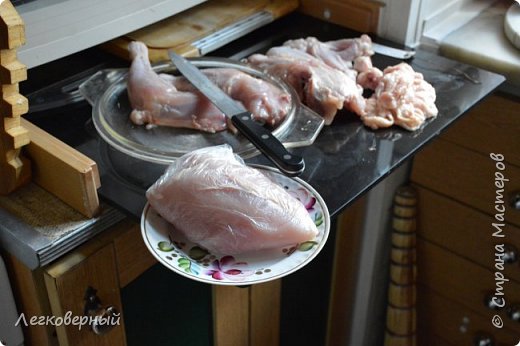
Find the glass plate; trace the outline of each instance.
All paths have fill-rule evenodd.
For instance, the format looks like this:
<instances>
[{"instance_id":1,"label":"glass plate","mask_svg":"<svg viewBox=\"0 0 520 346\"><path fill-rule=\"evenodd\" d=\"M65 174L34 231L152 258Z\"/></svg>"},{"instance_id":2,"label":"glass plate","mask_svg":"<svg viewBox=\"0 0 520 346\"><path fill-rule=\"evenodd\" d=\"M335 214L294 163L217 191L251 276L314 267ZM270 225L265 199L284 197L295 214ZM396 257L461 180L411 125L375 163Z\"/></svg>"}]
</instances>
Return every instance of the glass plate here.
<instances>
[{"instance_id":1,"label":"glass plate","mask_svg":"<svg viewBox=\"0 0 520 346\"><path fill-rule=\"evenodd\" d=\"M177 158L188 152L204 147L227 143L232 146L234 152L246 159L260 153L247 139L239 134L235 135L228 131L223 131L212 134L195 130L160 126L149 129L132 123L129 118L131 107L129 103L126 86L127 68L117 70L104 70L97 73L79 87L80 91L83 95L93 106L93 122L100 136L108 143L119 151L139 159L157 163L171 163ZM291 95L292 106L286 118L273 130L273 134L288 147L294 147L312 144L323 125L323 119L315 113L299 103L298 98L293 89L278 79L272 77L242 63L228 59L220 58L194 58L190 61L200 68L221 67L237 69L273 84ZM154 70L159 73L176 73L175 67L169 63L154 65Z\"/></svg>"},{"instance_id":2,"label":"glass plate","mask_svg":"<svg viewBox=\"0 0 520 346\"><path fill-rule=\"evenodd\" d=\"M328 210L322 198L310 185L298 178L290 178L275 170L264 166L254 166L262 171L273 181L281 185L291 194L299 199L306 207L311 218L317 226L319 232L315 239L306 242L278 248L272 250L242 254L233 256L225 254L210 253L197 245L189 241L170 223L165 220L148 204L144 208L141 220L141 230L144 241L148 249L157 260L171 270L179 274L194 280L217 285L233 285L237 286L261 283L281 278L300 269L310 262L322 249L328 237L330 229L330 218Z\"/></svg>"}]
</instances>

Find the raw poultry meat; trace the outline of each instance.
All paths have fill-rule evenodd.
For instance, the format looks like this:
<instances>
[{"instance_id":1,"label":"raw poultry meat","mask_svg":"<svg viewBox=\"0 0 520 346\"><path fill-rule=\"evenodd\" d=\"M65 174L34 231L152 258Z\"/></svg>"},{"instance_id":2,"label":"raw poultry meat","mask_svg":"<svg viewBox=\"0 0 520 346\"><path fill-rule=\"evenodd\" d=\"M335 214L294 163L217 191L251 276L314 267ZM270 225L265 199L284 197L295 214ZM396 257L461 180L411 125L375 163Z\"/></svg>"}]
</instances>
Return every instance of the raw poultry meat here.
<instances>
[{"instance_id":1,"label":"raw poultry meat","mask_svg":"<svg viewBox=\"0 0 520 346\"><path fill-rule=\"evenodd\" d=\"M363 89L355 83L355 78L331 67L319 59L303 51L286 46L272 48L265 54L254 54L247 59L248 63L264 71L282 79L293 87L300 97L301 101L323 117L327 125L331 124L338 110L346 108L357 113L364 109L364 99L362 95Z\"/></svg>"},{"instance_id":2,"label":"raw poultry meat","mask_svg":"<svg viewBox=\"0 0 520 346\"><path fill-rule=\"evenodd\" d=\"M246 109L253 113L256 120L274 127L274 126L282 121L288 113L291 107L291 99L290 94L283 92L276 86L263 80L253 77L243 72L230 68L215 68L202 70L210 80L234 99L240 101ZM172 77L172 84L180 91L196 91L196 88L183 77Z\"/></svg>"},{"instance_id":3,"label":"raw poultry meat","mask_svg":"<svg viewBox=\"0 0 520 346\"><path fill-rule=\"evenodd\" d=\"M436 116L438 111L435 105L435 89L407 64L403 63L386 68L384 72L372 65L371 57L374 53L372 49L372 42L369 36L362 34L360 38L323 42L311 37L286 41L283 45L269 49L265 55L255 54L246 59L250 64L281 78L296 89L302 102L324 117L326 125L331 124L338 111L344 108L358 114L365 125L373 129L388 127L395 124L411 131L418 129L428 118ZM364 89L374 90L373 96L366 100L362 95Z\"/></svg>"},{"instance_id":4,"label":"raw poultry meat","mask_svg":"<svg viewBox=\"0 0 520 346\"><path fill-rule=\"evenodd\" d=\"M317 58L329 66L342 71L355 80L356 74L353 70L353 62L356 58L365 56L368 57L374 54L372 47L372 41L368 35L364 34L357 38L336 40L334 41L322 42L314 37L310 37L286 41L283 45L303 51Z\"/></svg>"},{"instance_id":5,"label":"raw poultry meat","mask_svg":"<svg viewBox=\"0 0 520 346\"><path fill-rule=\"evenodd\" d=\"M197 150L184 155L173 163L164 174L146 193L150 205L165 219L171 223L190 240L213 253L229 255L281 247L311 240L316 237L318 230L302 203L264 175L261 171L247 166L233 154L231 147L226 144Z\"/></svg>"},{"instance_id":6,"label":"raw poultry meat","mask_svg":"<svg viewBox=\"0 0 520 346\"><path fill-rule=\"evenodd\" d=\"M365 89L375 90L380 81L381 77L383 76L383 72L372 64L371 58L367 56L359 56L354 61L354 69L359 72L356 79L357 83L358 84Z\"/></svg>"},{"instance_id":7,"label":"raw poultry meat","mask_svg":"<svg viewBox=\"0 0 520 346\"><path fill-rule=\"evenodd\" d=\"M180 92L165 78L161 78L152 68L148 59L148 49L143 43L134 41L129 44L129 50L132 61L128 76L127 89L131 105L133 109L129 117L136 125L149 124L197 129L208 132L214 132L226 129L226 116L220 111L207 99L193 92Z\"/></svg>"},{"instance_id":8,"label":"raw poultry meat","mask_svg":"<svg viewBox=\"0 0 520 346\"><path fill-rule=\"evenodd\" d=\"M423 75L414 71L411 66L405 63L400 64L386 68L373 94L367 101L365 113L361 117L364 124L369 127L374 129L388 127L395 124L411 131L418 129L424 122L427 118L435 117L438 113L435 103L436 96L435 89L427 82L423 79Z\"/></svg>"},{"instance_id":9,"label":"raw poultry meat","mask_svg":"<svg viewBox=\"0 0 520 346\"><path fill-rule=\"evenodd\" d=\"M220 111L204 96L199 92L183 77L177 77L165 74L157 74L149 64L147 47L142 42L133 42L128 45L132 60L127 85L130 102L133 108L130 118L137 125L148 124L190 128L210 132L217 132L227 128L227 121L225 115ZM256 120L274 127L284 119L291 107L291 101L290 94L267 82L235 69L207 69L203 72L229 95L251 112Z\"/></svg>"}]
</instances>

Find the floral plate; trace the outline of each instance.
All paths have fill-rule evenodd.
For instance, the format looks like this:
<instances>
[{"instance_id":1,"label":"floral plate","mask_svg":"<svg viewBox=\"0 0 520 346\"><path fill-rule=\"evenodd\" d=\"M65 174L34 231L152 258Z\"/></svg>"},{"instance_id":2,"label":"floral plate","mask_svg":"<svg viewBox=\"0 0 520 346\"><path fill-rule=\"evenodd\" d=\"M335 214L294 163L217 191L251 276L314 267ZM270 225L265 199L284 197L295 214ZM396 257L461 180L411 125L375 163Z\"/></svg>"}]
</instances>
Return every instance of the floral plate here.
<instances>
[{"instance_id":1,"label":"floral plate","mask_svg":"<svg viewBox=\"0 0 520 346\"><path fill-rule=\"evenodd\" d=\"M322 249L328 237L330 228L330 218L328 210L322 198L309 184L298 178L290 178L271 168L256 166L257 169L261 169L271 180L281 185L292 195L302 202L307 209L310 216L317 226L319 232L314 240L266 251L247 253L234 256L223 254L211 253L186 239L175 227L164 219L148 204L144 208L141 220L142 235L145 243L149 250L159 262L175 272L191 279L207 283L221 285L250 285L277 279L294 272L309 263Z\"/></svg>"}]
</instances>

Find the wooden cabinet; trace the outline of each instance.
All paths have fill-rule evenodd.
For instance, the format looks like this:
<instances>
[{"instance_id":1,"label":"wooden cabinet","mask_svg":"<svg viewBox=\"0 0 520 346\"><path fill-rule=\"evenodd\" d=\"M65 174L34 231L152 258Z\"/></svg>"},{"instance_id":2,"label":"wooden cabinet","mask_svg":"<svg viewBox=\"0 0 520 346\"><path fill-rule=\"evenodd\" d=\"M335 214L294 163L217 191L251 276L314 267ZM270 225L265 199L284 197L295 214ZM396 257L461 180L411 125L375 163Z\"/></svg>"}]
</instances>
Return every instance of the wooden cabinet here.
<instances>
[{"instance_id":1,"label":"wooden cabinet","mask_svg":"<svg viewBox=\"0 0 520 346\"><path fill-rule=\"evenodd\" d=\"M520 305L520 271L518 252L520 245L520 161L520 118L518 101L502 95L490 95L446 132L416 155L410 179L417 188L419 201L417 254L418 272L418 321L419 341L421 345L435 338L448 345L473 345L478 337L494 339L495 345L514 345L520 340L520 323L512 314ZM493 309L488 306L493 297L504 297L505 307ZM503 322L503 328L496 328L491 322L496 314ZM501 159L500 164L490 154ZM506 180L496 179L503 176Z\"/></svg>"},{"instance_id":2,"label":"wooden cabinet","mask_svg":"<svg viewBox=\"0 0 520 346\"><path fill-rule=\"evenodd\" d=\"M19 309L29 321L31 317L48 319L47 325L29 324L23 328L26 345L37 346L58 346L69 345L74 346L107 345L114 346L127 344L124 320L125 307L121 298L121 290L157 262L145 246L141 236L140 225L134 221L126 219L47 266L31 271L12 256L6 256L13 284ZM245 288L227 286L214 286L211 291L213 306L212 316L213 322L213 339L215 345L243 345L258 346L279 344L281 279ZM80 318L92 315L91 322L98 316L104 318L81 326ZM150 290L158 283L149 282ZM134 304L144 304L140 300Z\"/></svg>"},{"instance_id":3,"label":"wooden cabinet","mask_svg":"<svg viewBox=\"0 0 520 346\"><path fill-rule=\"evenodd\" d=\"M93 330L97 330L94 324L81 325L79 318L77 324L70 324L56 325L57 335L60 345L122 345L126 344L124 325L121 314L122 308L116 265L115 252L112 244L108 244L87 257L77 261L71 258L64 262L49 268L45 273L45 280L50 299L51 307L54 316L75 316L90 317L85 311L88 304L93 304L93 310L99 310L99 315L92 313L92 317L97 316L101 317L106 308L113 309L114 313L109 316L105 316L107 323L103 322L106 332L98 335Z\"/></svg>"},{"instance_id":4,"label":"wooden cabinet","mask_svg":"<svg viewBox=\"0 0 520 346\"><path fill-rule=\"evenodd\" d=\"M492 326L488 319L468 308L467 305L457 303L445 298L437 293L424 286L420 286L418 299L421 303L418 311L419 315L427 319L426 323L420 323L418 345L434 346L451 345L456 346L469 345L467 346L478 345L475 341L487 338L493 339L496 345L515 345L518 341L518 334L508 328L497 329Z\"/></svg>"}]
</instances>

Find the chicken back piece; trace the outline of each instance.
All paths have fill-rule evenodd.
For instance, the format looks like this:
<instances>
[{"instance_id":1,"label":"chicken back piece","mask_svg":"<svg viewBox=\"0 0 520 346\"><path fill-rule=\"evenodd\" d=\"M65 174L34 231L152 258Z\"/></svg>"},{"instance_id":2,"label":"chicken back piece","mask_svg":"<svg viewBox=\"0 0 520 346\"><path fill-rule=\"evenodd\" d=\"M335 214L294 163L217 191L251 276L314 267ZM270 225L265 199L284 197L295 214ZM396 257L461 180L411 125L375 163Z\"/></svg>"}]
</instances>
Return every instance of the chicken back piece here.
<instances>
[{"instance_id":1,"label":"chicken back piece","mask_svg":"<svg viewBox=\"0 0 520 346\"><path fill-rule=\"evenodd\" d=\"M353 65L353 61L360 57L369 57L374 54L371 38L368 35L364 34L357 38L336 40L334 41L322 42L314 37L310 37L286 41L283 45L289 47L305 52L315 57L331 67L339 70L343 72L353 79L356 80L356 69Z\"/></svg>"},{"instance_id":2,"label":"chicken back piece","mask_svg":"<svg viewBox=\"0 0 520 346\"><path fill-rule=\"evenodd\" d=\"M288 193L280 186L272 181L259 170L247 166L234 155L229 144L195 150L176 160L146 193L150 205L165 219L171 223L191 241L216 254L231 255L254 251L258 251L292 245L314 239L319 232L302 203Z\"/></svg>"},{"instance_id":3,"label":"chicken back piece","mask_svg":"<svg viewBox=\"0 0 520 346\"><path fill-rule=\"evenodd\" d=\"M248 58L248 63L264 71L282 79L296 90L302 102L322 116L327 126L331 124L338 110L345 108L360 115L365 106L365 101L362 95L363 89L356 84L355 76L350 76L343 72L329 66L319 59L301 50L295 49L289 46L283 46L270 48L266 54L254 54Z\"/></svg>"},{"instance_id":4,"label":"chicken back piece","mask_svg":"<svg viewBox=\"0 0 520 346\"><path fill-rule=\"evenodd\" d=\"M177 77L165 74L157 74L153 69L148 59L148 50L144 44L138 41L129 43L129 49L132 61L129 73L127 86L130 102L133 109L130 117L133 122L138 125L146 124L190 128L213 133L227 129L227 120L224 114L219 110L203 95L199 92L183 77ZM251 112L256 120L274 127L282 121L291 109L291 98L289 94L272 84L235 69L225 68L216 68L203 71L212 81L246 109Z\"/></svg>"}]
</instances>

